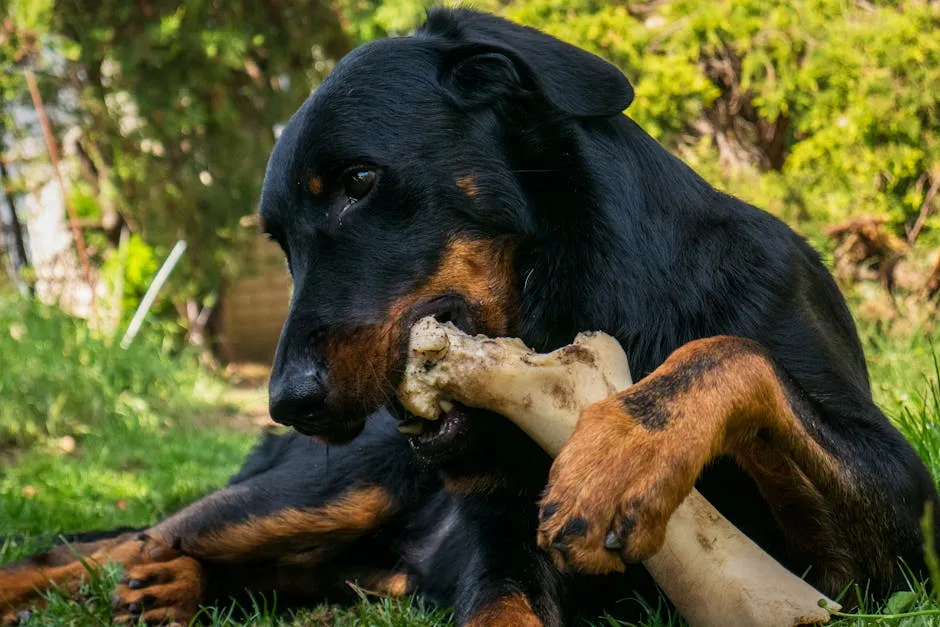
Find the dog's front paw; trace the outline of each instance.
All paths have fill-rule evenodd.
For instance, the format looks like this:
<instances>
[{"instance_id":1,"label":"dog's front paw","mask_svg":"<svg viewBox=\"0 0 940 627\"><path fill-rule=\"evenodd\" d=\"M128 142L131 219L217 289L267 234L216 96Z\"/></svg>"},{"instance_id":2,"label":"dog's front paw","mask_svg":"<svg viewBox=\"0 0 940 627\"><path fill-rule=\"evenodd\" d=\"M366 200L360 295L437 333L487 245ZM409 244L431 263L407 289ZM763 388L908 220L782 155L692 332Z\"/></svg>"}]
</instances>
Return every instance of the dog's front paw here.
<instances>
[{"instance_id":1,"label":"dog's front paw","mask_svg":"<svg viewBox=\"0 0 940 627\"><path fill-rule=\"evenodd\" d=\"M649 429L627 412L620 398L613 397L587 407L580 417L575 431L554 462L541 506L538 540L540 546L549 552L558 567L598 574L624 570L624 562L638 562L649 558L662 547L667 523L672 513L693 488L699 469L694 444L672 436L668 429Z\"/></svg>"},{"instance_id":2,"label":"dog's front paw","mask_svg":"<svg viewBox=\"0 0 940 627\"><path fill-rule=\"evenodd\" d=\"M154 539L145 538L146 547L141 553L144 559L127 565L122 579L114 592L114 622L120 624L136 624L141 621L147 624L167 624L171 623L188 624L196 614L203 596L203 583L202 568L198 561Z\"/></svg>"}]
</instances>

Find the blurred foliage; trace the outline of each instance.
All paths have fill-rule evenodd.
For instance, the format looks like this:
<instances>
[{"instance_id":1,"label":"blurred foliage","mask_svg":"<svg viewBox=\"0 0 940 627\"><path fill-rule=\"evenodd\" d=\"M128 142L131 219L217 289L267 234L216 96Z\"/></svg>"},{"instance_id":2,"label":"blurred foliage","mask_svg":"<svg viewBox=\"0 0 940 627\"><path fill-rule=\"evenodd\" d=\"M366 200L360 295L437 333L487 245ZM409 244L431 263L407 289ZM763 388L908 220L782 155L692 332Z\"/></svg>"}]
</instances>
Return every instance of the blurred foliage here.
<instances>
[{"instance_id":1,"label":"blurred foliage","mask_svg":"<svg viewBox=\"0 0 940 627\"><path fill-rule=\"evenodd\" d=\"M907 286L914 299L935 301L940 289L940 42L940 1L910 0L895 3L867 0L650 0L624 3L595 0L476 0L472 5L539 28L609 59L631 77L637 97L627 114L716 185L786 219L822 250L847 285L869 274L890 290L905 282L894 277L900 259L914 260L902 274L921 277ZM0 66L37 69L61 127L77 124L82 129L76 145L83 168L77 204L84 216L101 216L105 238L93 247L106 258L124 221L160 261L176 238L186 238L191 245L171 290L179 301L212 295L223 277L238 269L239 247L252 230L239 227L239 218L253 211L275 124L283 122L342 54L357 42L407 33L422 21L427 0L261 0L257 2L212 0L73 1L59 0L0 0ZM25 97L19 72L0 75L0 92L9 104ZM824 226L869 216L873 219L831 235ZM875 230L862 237L854 231L872 226Z\"/></svg>"},{"instance_id":2,"label":"blurred foliage","mask_svg":"<svg viewBox=\"0 0 940 627\"><path fill-rule=\"evenodd\" d=\"M36 71L61 140L67 127L81 130L73 145L78 162L74 200L82 217L99 218L112 246L116 245L121 227L126 224L162 258L177 239L188 240L188 254L175 274L173 292L179 301L216 292L222 278L237 269L239 246L254 232L239 227L239 218L255 211L263 170L275 137L275 126L286 121L337 58L349 49L348 39L330 5L319 1L145 0L140 2L61 0L0 0L0 57L3 127L14 130L11 111L18 104L31 109L21 71L28 67ZM16 134L39 137L39 129L23 129L21 121Z\"/></svg>"},{"instance_id":3,"label":"blurred foliage","mask_svg":"<svg viewBox=\"0 0 940 627\"><path fill-rule=\"evenodd\" d=\"M67 436L79 438L98 430L117 431L137 430L162 424L184 409L198 405L197 398L211 398L213 382L199 369L196 354L189 352L174 356L171 344L160 334L142 333L127 350L118 349L111 341L90 329L84 321L70 317L57 308L44 306L31 300L0 294L0 404L0 452L10 446L20 446L34 441Z\"/></svg>"}]
</instances>

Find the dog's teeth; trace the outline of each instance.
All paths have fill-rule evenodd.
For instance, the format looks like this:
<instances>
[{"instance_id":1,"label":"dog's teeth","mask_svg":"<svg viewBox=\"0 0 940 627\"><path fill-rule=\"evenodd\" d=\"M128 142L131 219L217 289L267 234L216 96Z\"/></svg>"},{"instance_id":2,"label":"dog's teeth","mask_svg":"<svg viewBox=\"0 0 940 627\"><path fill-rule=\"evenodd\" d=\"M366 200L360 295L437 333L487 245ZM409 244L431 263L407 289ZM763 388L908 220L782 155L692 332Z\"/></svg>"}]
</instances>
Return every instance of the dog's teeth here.
<instances>
[{"instance_id":1,"label":"dog's teeth","mask_svg":"<svg viewBox=\"0 0 940 627\"><path fill-rule=\"evenodd\" d=\"M442 399L439 404L442 411L446 413L454 409L454 404L450 401Z\"/></svg>"},{"instance_id":2,"label":"dog's teeth","mask_svg":"<svg viewBox=\"0 0 940 627\"><path fill-rule=\"evenodd\" d=\"M413 436L420 435L423 431L423 423L419 421L413 421L415 422L402 423L398 425L398 429L403 435Z\"/></svg>"}]
</instances>

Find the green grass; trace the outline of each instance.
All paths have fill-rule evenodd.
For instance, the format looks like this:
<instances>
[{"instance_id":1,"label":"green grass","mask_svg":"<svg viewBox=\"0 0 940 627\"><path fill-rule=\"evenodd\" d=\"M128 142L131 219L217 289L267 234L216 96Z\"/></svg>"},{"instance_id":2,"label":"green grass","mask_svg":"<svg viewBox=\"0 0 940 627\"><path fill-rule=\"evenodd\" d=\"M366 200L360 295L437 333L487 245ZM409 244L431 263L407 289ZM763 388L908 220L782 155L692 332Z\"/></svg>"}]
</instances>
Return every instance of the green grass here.
<instances>
[{"instance_id":1,"label":"green grass","mask_svg":"<svg viewBox=\"0 0 940 627\"><path fill-rule=\"evenodd\" d=\"M125 352L81 323L51 309L16 299L0 299L0 530L26 535L145 524L216 488L236 468L254 438L222 427L217 419L205 425L199 416L218 414L222 383L199 369L194 354L171 354L153 338L143 336Z\"/></svg>"},{"instance_id":2,"label":"green grass","mask_svg":"<svg viewBox=\"0 0 940 627\"><path fill-rule=\"evenodd\" d=\"M0 297L0 535L12 533L21 537L0 547L0 564L49 545L56 533L150 523L222 484L230 473L235 470L256 436L242 425L236 429L230 415L239 411L219 380L199 369L194 355L173 353L157 339L144 336L126 352L81 324L50 309ZM940 369L934 355L940 355L940 332L889 338L863 328L876 399L920 452L940 483ZM366 598L351 608L323 607L287 614L277 612L275 600L258 598L249 606L207 608L202 618L211 625L366 625L420 627L450 624L449 614L424 607L419 601ZM860 600L854 616L838 617L836 625L940 625L940 597L930 582L911 581L909 590L873 604L861 589L848 589L845 597ZM88 600L80 603L50 593L46 608L33 614L28 625L102 625L110 623L110 597L118 571L110 568L88 581ZM643 627L684 624L654 604ZM260 389L246 396L263 402ZM597 625L619 625L614 621L600 619Z\"/></svg>"},{"instance_id":3,"label":"green grass","mask_svg":"<svg viewBox=\"0 0 940 627\"><path fill-rule=\"evenodd\" d=\"M267 627L312 627L316 626L347 627L367 625L378 627L442 627L451 625L449 612L428 607L416 598L398 600L384 599L371 599L361 593L360 601L350 608L324 606L287 613L277 611L276 603L263 598L256 598L250 604L225 607L206 607L196 618L197 622L215 627L234 627L244 625ZM97 627L111 624L110 601L113 588L121 574L116 567L95 571L82 588L84 602L78 602L56 594L47 595L47 603L42 611L34 612L21 624L25 627L37 627L51 625L61 625Z\"/></svg>"}]
</instances>

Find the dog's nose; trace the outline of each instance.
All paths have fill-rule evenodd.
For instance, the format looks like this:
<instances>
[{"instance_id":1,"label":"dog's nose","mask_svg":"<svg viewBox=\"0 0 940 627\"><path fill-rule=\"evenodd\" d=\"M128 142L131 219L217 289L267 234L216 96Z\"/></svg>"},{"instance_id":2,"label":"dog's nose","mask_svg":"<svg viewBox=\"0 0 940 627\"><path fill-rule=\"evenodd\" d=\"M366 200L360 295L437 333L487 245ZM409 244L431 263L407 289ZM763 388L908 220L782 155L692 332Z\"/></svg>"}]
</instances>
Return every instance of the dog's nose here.
<instances>
[{"instance_id":1,"label":"dog's nose","mask_svg":"<svg viewBox=\"0 0 940 627\"><path fill-rule=\"evenodd\" d=\"M279 423L290 426L296 426L314 422L317 414L323 410L327 399L327 390L321 369L310 368L302 370L292 370L272 377L269 388L269 408L272 419Z\"/></svg>"}]
</instances>

